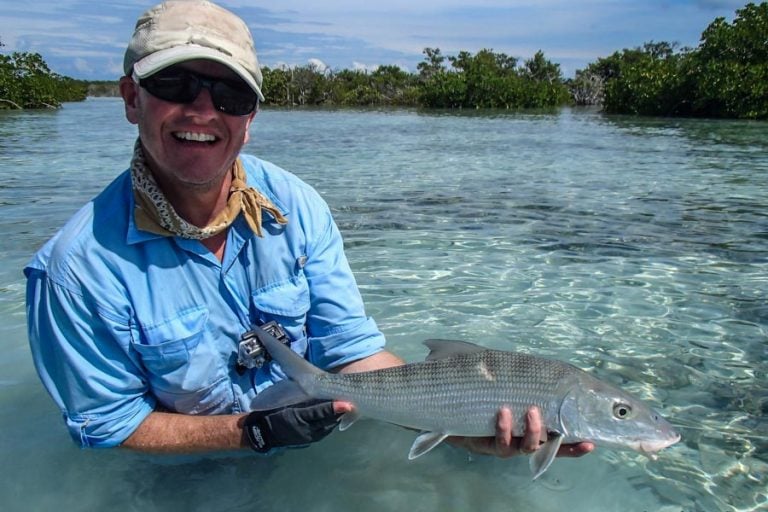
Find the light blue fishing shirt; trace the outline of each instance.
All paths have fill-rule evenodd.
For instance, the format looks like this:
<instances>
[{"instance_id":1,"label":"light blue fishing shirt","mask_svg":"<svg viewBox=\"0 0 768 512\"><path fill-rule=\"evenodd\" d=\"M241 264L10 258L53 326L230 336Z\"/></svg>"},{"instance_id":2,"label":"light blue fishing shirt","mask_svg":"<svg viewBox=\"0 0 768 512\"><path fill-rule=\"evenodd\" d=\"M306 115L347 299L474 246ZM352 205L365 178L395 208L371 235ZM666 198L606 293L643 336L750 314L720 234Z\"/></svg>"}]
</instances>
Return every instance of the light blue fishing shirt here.
<instances>
[{"instance_id":1,"label":"light blue fishing shirt","mask_svg":"<svg viewBox=\"0 0 768 512\"><path fill-rule=\"evenodd\" d=\"M373 320L365 316L361 297L343 250L342 238L328 208L316 191L293 175L265 161L242 154L248 183L266 195L289 221L281 226L266 212L263 220L264 238L257 238L241 215L230 228L222 262L198 241L152 234L136 228L132 214L134 205L129 171L122 174L69 221L34 257L25 269L30 344L35 365L46 388L60 408L72 437L83 446L104 447L119 445L156 408L190 414L220 414L246 412L256 393L283 377L277 364L238 373L236 365L239 336L253 325L278 320L293 341L292 348L319 367L328 369L374 354L384 347L384 338Z\"/></svg>"}]
</instances>

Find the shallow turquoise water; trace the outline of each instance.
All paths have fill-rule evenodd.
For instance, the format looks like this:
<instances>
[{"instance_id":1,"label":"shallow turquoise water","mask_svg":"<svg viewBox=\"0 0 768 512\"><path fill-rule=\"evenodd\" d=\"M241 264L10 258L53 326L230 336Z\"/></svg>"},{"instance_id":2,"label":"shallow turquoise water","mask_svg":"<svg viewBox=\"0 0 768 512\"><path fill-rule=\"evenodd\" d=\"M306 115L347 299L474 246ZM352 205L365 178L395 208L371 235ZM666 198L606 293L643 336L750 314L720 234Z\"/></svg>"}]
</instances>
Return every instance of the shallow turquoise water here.
<instances>
[{"instance_id":1,"label":"shallow turquoise water","mask_svg":"<svg viewBox=\"0 0 768 512\"><path fill-rule=\"evenodd\" d=\"M0 459L6 461L0 491L3 510L299 510L561 510L692 511L757 510L768 505L768 152L768 125L763 123L619 118L578 110L531 114L428 114L411 111L263 111L257 116L248 150L293 171L317 188L333 208L369 311L388 337L390 349L411 361L424 358L423 338L447 337L568 360L649 400L680 428L684 440L652 462L636 454L602 450L579 460L558 460L540 481L531 484L525 459L494 460L443 447L414 462L405 458L414 434L381 423L364 422L317 445L265 460L245 454L205 457L147 457L121 451L82 451L71 444L54 406L36 379L26 341L21 268L34 251L78 208L127 166L135 133L117 100L91 100L50 113L0 113L0 258Z\"/></svg>"}]
</instances>

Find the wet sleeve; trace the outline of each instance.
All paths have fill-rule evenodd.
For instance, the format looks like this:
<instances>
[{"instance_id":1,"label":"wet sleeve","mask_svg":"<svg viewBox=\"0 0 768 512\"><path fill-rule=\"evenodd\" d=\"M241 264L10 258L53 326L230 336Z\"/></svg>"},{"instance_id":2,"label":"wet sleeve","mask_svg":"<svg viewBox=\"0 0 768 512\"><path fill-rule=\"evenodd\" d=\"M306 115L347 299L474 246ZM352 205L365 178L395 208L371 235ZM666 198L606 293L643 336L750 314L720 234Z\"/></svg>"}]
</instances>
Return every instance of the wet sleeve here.
<instances>
[{"instance_id":1,"label":"wet sleeve","mask_svg":"<svg viewBox=\"0 0 768 512\"><path fill-rule=\"evenodd\" d=\"M309 358L316 365L323 368L331 368L375 354L384 348L385 340L373 319L366 316L362 297L344 252L341 235L326 206L323 217L325 221L317 237L310 243L304 270L309 286L311 307L307 317L307 324L309 339Z\"/></svg>"},{"instance_id":2,"label":"wet sleeve","mask_svg":"<svg viewBox=\"0 0 768 512\"><path fill-rule=\"evenodd\" d=\"M155 404L135 360L129 354L130 327L127 322L97 306L86 294L72 290L53 282L44 271L29 268L25 270L27 277L27 311L29 340L35 366L45 387L60 409L70 434L75 442L84 447L109 447L119 445L130 435L154 408Z\"/></svg>"}]
</instances>

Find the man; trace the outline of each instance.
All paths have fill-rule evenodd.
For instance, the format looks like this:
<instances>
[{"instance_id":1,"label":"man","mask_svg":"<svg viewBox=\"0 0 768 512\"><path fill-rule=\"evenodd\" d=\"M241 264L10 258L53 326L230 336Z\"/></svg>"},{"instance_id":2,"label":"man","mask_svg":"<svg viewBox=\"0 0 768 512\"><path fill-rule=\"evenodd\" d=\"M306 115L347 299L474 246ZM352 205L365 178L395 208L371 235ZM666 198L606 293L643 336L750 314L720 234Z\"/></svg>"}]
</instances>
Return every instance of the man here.
<instances>
[{"instance_id":1,"label":"man","mask_svg":"<svg viewBox=\"0 0 768 512\"><path fill-rule=\"evenodd\" d=\"M255 325L272 325L283 329L291 347L322 368L354 373L403 363L384 349L384 338L372 319L366 317L361 298L343 251L341 237L325 202L299 178L252 156L240 154L262 96L262 78L250 32L242 20L227 10L204 0L187 0L162 3L141 15L126 52L120 88L128 121L139 127L131 167L71 219L36 255L25 270L28 279L27 306L31 349L40 377L61 410L71 436L82 446L109 447L118 445L138 450L177 453L250 447L263 454L283 446L301 446L321 439L333 430L341 414L352 409L351 403L311 401L269 411L249 412L256 394L284 377L271 363L257 365L239 352L240 337ZM530 411L525 438L513 439L511 412L500 411L497 438L455 440L473 451L506 455L537 449L542 426L535 409ZM586 448L570 447L575 455Z\"/></svg>"}]
</instances>

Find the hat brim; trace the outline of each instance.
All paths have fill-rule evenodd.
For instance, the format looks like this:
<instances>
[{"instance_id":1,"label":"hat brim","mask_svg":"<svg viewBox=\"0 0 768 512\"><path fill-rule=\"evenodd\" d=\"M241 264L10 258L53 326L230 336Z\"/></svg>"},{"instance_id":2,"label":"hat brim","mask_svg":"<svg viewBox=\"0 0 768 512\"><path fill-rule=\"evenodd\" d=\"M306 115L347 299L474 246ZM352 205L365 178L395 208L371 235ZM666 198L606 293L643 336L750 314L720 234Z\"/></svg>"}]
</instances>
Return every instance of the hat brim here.
<instances>
[{"instance_id":1,"label":"hat brim","mask_svg":"<svg viewBox=\"0 0 768 512\"><path fill-rule=\"evenodd\" d=\"M138 78L145 78L169 66L191 60L200 59L211 60L227 66L240 76L257 94L261 102L265 101L261 89L253 76L241 65L214 49L197 45L187 44L189 45L178 46L158 51L148 55L136 62L133 66L133 71Z\"/></svg>"}]
</instances>

